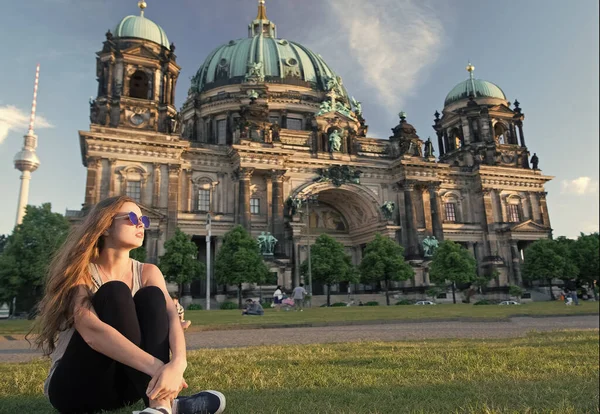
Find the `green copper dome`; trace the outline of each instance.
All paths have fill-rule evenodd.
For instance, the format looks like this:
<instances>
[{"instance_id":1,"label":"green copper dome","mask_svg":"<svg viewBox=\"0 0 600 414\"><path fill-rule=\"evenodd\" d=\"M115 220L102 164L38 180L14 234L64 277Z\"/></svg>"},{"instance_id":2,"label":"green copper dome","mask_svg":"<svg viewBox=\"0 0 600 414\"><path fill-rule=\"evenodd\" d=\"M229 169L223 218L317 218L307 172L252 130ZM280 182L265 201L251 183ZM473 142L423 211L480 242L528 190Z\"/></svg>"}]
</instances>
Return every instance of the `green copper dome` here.
<instances>
[{"instance_id":1,"label":"green copper dome","mask_svg":"<svg viewBox=\"0 0 600 414\"><path fill-rule=\"evenodd\" d=\"M470 78L458 84L450 91L446 97L444 105L447 106L453 103L464 99L468 99L471 94L473 94L475 98L484 97L495 98L504 100L508 100L500 87L490 82L483 80L474 78L473 75L474 67L469 63L467 69L470 74Z\"/></svg>"},{"instance_id":2,"label":"green copper dome","mask_svg":"<svg viewBox=\"0 0 600 414\"><path fill-rule=\"evenodd\" d=\"M266 7L263 1L259 1L259 9L257 17L248 27L249 37L232 41L215 49L208 57L192 79L192 91L199 93L206 90L230 84L238 84L252 78L259 82L284 84L309 87L316 90L329 91L333 82L342 99L348 100L348 94L337 76L320 56L299 43L278 38L276 26L266 17Z\"/></svg>"},{"instance_id":3,"label":"green copper dome","mask_svg":"<svg viewBox=\"0 0 600 414\"><path fill-rule=\"evenodd\" d=\"M131 15L124 18L121 21L116 27L114 31L114 36L120 38L134 38L148 40L163 46L168 49L170 48L170 44L166 34L162 28L151 20L146 18L142 15L138 16Z\"/></svg>"}]
</instances>

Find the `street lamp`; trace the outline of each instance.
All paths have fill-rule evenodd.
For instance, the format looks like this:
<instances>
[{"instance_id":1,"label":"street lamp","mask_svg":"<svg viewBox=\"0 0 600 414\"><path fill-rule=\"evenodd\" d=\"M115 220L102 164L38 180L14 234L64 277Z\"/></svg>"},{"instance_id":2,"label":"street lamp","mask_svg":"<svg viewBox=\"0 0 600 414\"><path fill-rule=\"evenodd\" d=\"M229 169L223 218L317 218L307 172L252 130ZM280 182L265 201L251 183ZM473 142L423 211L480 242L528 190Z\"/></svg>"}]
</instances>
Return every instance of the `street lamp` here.
<instances>
[{"instance_id":1,"label":"street lamp","mask_svg":"<svg viewBox=\"0 0 600 414\"><path fill-rule=\"evenodd\" d=\"M311 257L310 234L310 204L318 204L318 194L308 194L302 201L306 204L307 212L307 234L308 242L307 240L308 252L308 274L309 282L308 280L309 288L309 293L312 297L313 290L312 287L312 274Z\"/></svg>"},{"instance_id":2,"label":"street lamp","mask_svg":"<svg viewBox=\"0 0 600 414\"><path fill-rule=\"evenodd\" d=\"M207 234L206 241L206 272L207 270L206 277L206 310L210 310L210 295L211 273L211 214L209 213L207 214L206 225Z\"/></svg>"}]
</instances>

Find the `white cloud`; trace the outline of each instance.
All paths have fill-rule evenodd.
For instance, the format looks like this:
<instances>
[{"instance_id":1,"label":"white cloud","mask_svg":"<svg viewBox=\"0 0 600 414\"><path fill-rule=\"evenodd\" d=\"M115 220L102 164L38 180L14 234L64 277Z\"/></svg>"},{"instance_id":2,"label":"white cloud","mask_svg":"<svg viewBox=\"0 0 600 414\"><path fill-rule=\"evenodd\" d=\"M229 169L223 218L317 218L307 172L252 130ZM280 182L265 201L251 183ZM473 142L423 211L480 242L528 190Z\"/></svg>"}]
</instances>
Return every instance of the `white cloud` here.
<instances>
[{"instance_id":1,"label":"white cloud","mask_svg":"<svg viewBox=\"0 0 600 414\"><path fill-rule=\"evenodd\" d=\"M569 194L585 195L586 194L594 194L598 192L599 188L599 181L586 176L582 176L572 180L562 180L562 193Z\"/></svg>"},{"instance_id":2,"label":"white cloud","mask_svg":"<svg viewBox=\"0 0 600 414\"><path fill-rule=\"evenodd\" d=\"M21 131L25 134L29 125L29 114L12 105L0 105L0 145L6 139L11 131ZM43 116L36 115L35 125L35 129L42 128L51 128L54 126L46 120Z\"/></svg>"},{"instance_id":3,"label":"white cloud","mask_svg":"<svg viewBox=\"0 0 600 414\"><path fill-rule=\"evenodd\" d=\"M380 0L376 1L352 0L329 0L337 21L326 40L332 50L346 49L362 69L361 73L355 73L352 80L354 84L366 83L378 95L378 99L389 108L390 112L396 113L402 109L403 99L412 93L419 81L423 79L422 70L435 61L441 48L444 30L440 18L433 7L428 7L428 1L420 0Z\"/></svg>"}]
</instances>

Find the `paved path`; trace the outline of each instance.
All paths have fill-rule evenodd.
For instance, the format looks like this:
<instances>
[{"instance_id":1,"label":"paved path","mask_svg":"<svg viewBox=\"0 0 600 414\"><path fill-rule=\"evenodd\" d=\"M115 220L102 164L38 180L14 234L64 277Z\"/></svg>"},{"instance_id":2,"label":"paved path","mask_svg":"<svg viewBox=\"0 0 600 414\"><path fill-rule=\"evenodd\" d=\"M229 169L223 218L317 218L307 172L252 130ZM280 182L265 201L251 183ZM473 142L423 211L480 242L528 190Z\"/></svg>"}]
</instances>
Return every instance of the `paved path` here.
<instances>
[{"instance_id":1,"label":"paved path","mask_svg":"<svg viewBox=\"0 0 600 414\"><path fill-rule=\"evenodd\" d=\"M307 328L283 328L267 329L191 332L186 334L187 345L188 349L241 347L263 345L305 344L368 341L394 341L445 338L494 338L523 336L532 330L541 331L550 331L560 329L599 329L600 325L598 315L586 316L548 317L537 318L527 317L512 318L506 322L482 322L462 321L440 322L415 322L390 324L342 326ZM25 362L41 356L39 352L30 349L28 343L22 339L12 341L0 341L0 362Z\"/></svg>"}]
</instances>

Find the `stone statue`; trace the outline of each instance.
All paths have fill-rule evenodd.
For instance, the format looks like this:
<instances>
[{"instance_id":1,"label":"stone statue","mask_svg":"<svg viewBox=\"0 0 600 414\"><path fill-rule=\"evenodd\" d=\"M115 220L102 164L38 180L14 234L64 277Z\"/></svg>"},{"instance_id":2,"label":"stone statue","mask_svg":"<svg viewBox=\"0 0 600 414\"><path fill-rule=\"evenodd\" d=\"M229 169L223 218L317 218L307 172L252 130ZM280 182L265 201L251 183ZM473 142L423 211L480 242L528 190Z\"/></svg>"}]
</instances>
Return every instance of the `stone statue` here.
<instances>
[{"instance_id":1,"label":"stone statue","mask_svg":"<svg viewBox=\"0 0 600 414\"><path fill-rule=\"evenodd\" d=\"M275 247L278 241L270 232L267 232L266 242L267 246L267 254L273 255L272 254L274 253Z\"/></svg>"},{"instance_id":2,"label":"stone statue","mask_svg":"<svg viewBox=\"0 0 600 414\"><path fill-rule=\"evenodd\" d=\"M257 99L259 98L259 94L256 90L252 89L247 91L247 94L251 101L253 102Z\"/></svg>"},{"instance_id":3,"label":"stone statue","mask_svg":"<svg viewBox=\"0 0 600 414\"><path fill-rule=\"evenodd\" d=\"M339 131L336 128L329 136L330 152L340 152L342 143L342 137Z\"/></svg>"},{"instance_id":4,"label":"stone statue","mask_svg":"<svg viewBox=\"0 0 600 414\"><path fill-rule=\"evenodd\" d=\"M393 215L396 206L394 202L390 201L386 201L381 207L381 209L382 213L387 221L389 221L393 220Z\"/></svg>"},{"instance_id":5,"label":"stone statue","mask_svg":"<svg viewBox=\"0 0 600 414\"><path fill-rule=\"evenodd\" d=\"M266 254L266 253L268 249L267 236L265 232L264 231L258 236L257 241L261 254Z\"/></svg>"},{"instance_id":6,"label":"stone statue","mask_svg":"<svg viewBox=\"0 0 600 414\"><path fill-rule=\"evenodd\" d=\"M279 142L280 140L280 134L281 128L277 122L275 122L270 127L272 135L272 140L275 142Z\"/></svg>"},{"instance_id":7,"label":"stone statue","mask_svg":"<svg viewBox=\"0 0 600 414\"><path fill-rule=\"evenodd\" d=\"M534 153L531 159L531 163L533 167L534 170L538 170L539 162L539 158L538 158L536 153Z\"/></svg>"},{"instance_id":8,"label":"stone statue","mask_svg":"<svg viewBox=\"0 0 600 414\"><path fill-rule=\"evenodd\" d=\"M429 137L425 144L425 157L427 158L434 157L434 149L433 144L430 137Z\"/></svg>"},{"instance_id":9,"label":"stone statue","mask_svg":"<svg viewBox=\"0 0 600 414\"><path fill-rule=\"evenodd\" d=\"M323 101L320 106L320 110L317 115L318 116L320 116L328 113L332 111L332 109L330 101Z\"/></svg>"},{"instance_id":10,"label":"stone statue","mask_svg":"<svg viewBox=\"0 0 600 414\"><path fill-rule=\"evenodd\" d=\"M427 258L431 258L439 247L439 243L435 236L428 236L423 240L422 244L424 252L424 257Z\"/></svg>"},{"instance_id":11,"label":"stone statue","mask_svg":"<svg viewBox=\"0 0 600 414\"><path fill-rule=\"evenodd\" d=\"M263 66L263 62L253 62L248 64L248 70L246 76L246 80L251 79L259 79L257 80L262 81L264 80L264 76L262 70Z\"/></svg>"},{"instance_id":12,"label":"stone statue","mask_svg":"<svg viewBox=\"0 0 600 414\"><path fill-rule=\"evenodd\" d=\"M358 115L362 115L362 105L360 101L357 101L353 96L352 99L352 105L353 105L355 109L355 113Z\"/></svg>"},{"instance_id":13,"label":"stone statue","mask_svg":"<svg viewBox=\"0 0 600 414\"><path fill-rule=\"evenodd\" d=\"M300 211L302 204L303 200L301 198L297 197L291 197L291 196L286 200L286 204L289 210L290 215L293 216L299 211Z\"/></svg>"}]
</instances>

